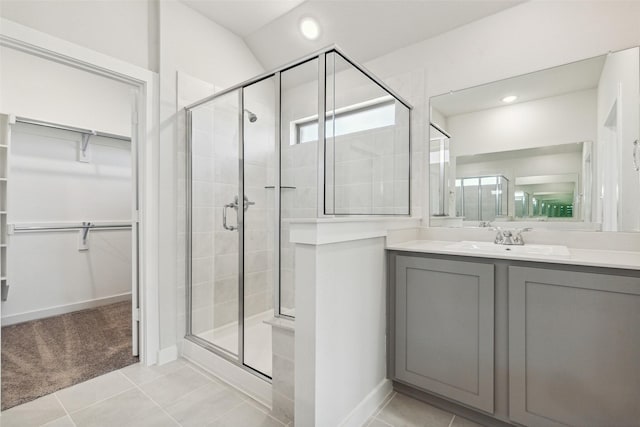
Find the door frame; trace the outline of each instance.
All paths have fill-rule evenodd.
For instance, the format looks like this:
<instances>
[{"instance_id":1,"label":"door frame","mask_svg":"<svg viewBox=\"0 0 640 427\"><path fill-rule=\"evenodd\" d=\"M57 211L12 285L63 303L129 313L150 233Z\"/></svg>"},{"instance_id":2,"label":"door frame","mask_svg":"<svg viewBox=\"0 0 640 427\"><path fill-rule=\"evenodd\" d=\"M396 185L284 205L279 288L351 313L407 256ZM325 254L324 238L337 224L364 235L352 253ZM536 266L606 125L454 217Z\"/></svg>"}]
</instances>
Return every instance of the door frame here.
<instances>
[{"instance_id":1,"label":"door frame","mask_svg":"<svg viewBox=\"0 0 640 427\"><path fill-rule=\"evenodd\" d=\"M156 107L159 91L159 79L156 73L95 51L49 35L0 17L0 46L9 48L124 83L130 85L136 94L133 104L133 120L138 122L132 135L132 148L136 147L134 155L138 177L137 181L138 210L132 221L132 237L138 236L137 270L133 267L138 277L139 329L139 354L141 363L149 366L157 363L159 347L158 274L158 257L159 229L158 207L159 191L158 181L159 171L158 122L158 112ZM136 264L134 252L132 264ZM136 295L132 295L135 301Z\"/></svg>"}]
</instances>

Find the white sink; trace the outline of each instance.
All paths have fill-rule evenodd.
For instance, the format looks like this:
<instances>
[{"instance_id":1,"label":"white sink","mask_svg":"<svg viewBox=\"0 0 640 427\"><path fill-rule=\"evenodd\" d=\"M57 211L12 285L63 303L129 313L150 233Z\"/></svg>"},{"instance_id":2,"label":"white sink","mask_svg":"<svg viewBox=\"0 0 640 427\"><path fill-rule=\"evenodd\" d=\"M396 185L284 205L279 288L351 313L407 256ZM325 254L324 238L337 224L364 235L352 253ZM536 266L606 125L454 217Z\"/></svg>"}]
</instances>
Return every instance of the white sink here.
<instances>
[{"instance_id":1,"label":"white sink","mask_svg":"<svg viewBox=\"0 0 640 427\"><path fill-rule=\"evenodd\" d=\"M445 246L447 250L475 253L502 254L510 254L527 256L570 257L570 252L566 246L558 245L538 245L534 244L516 245L501 245L491 242L469 241L462 241Z\"/></svg>"}]
</instances>

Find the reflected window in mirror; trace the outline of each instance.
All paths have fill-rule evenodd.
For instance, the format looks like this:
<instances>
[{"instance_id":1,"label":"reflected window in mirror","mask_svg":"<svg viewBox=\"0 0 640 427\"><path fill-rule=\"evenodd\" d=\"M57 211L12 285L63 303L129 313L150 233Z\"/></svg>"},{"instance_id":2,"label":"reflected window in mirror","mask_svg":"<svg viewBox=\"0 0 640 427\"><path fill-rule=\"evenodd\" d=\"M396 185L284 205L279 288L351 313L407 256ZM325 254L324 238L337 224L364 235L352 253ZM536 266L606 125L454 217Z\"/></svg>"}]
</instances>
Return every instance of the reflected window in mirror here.
<instances>
[{"instance_id":1,"label":"reflected window in mirror","mask_svg":"<svg viewBox=\"0 0 640 427\"><path fill-rule=\"evenodd\" d=\"M640 175L633 165L634 141L638 140L640 132L640 48L621 51L430 98L431 123L436 123L438 130L430 129L430 209L432 226L479 227L488 221L509 227L617 231L640 231ZM438 133L447 133L446 149ZM506 101L509 95L518 96L515 100ZM482 179L496 183L482 185Z\"/></svg>"}]
</instances>

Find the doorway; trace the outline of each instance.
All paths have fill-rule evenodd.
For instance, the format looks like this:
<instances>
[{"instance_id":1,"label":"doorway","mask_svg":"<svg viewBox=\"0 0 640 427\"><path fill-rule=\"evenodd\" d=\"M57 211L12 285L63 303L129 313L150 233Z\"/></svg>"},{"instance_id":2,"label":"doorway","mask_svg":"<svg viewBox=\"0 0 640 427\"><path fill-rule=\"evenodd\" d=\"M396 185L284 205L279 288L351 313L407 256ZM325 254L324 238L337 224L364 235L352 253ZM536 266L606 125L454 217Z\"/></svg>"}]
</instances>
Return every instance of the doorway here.
<instances>
[{"instance_id":1,"label":"doorway","mask_svg":"<svg viewBox=\"0 0 640 427\"><path fill-rule=\"evenodd\" d=\"M139 357L141 363L148 366L157 363L159 356L159 330L158 293L164 279L158 276L158 224L160 220L158 213L159 189L157 178L159 171L158 153L155 146L159 136L156 100L159 92L158 75L149 70L113 59L81 46L71 44L51 36L3 19L0 29L0 47L3 51L2 71L3 95L0 113L37 117L55 123L78 124L72 117L101 120L105 118L100 109L76 109L73 117L66 115L70 110L50 108L48 101L64 100L71 104L74 99L85 97L91 91L79 86L92 76L101 78L103 83L120 82L128 88L127 107L122 110L127 120L131 119L135 125L131 134L137 189L136 211L132 221L132 233L139 243L136 261L132 265L138 269L133 272L138 284L138 295L139 311L132 313L139 326ZM7 52L24 54L33 60L37 59L66 68L64 73L73 86L71 91L68 86L52 84L52 73L45 73L46 78L31 86L17 85L15 75L19 78L32 76L34 72L42 72L42 67L24 68L30 72L26 73L19 71L10 76L3 66L13 64L7 58ZM3 141L7 136L9 116L0 115ZM112 100L115 92L107 91L105 96L97 99L100 107ZM27 95L33 92L44 102L27 102ZM69 77L69 70L82 73L86 78ZM7 267L4 255L0 260L0 270ZM51 90L62 91L60 96L52 96ZM6 225L6 216L0 216L1 226ZM93 88L94 84L90 83L84 87ZM126 131L114 133L128 133L131 125ZM46 117L46 113L56 117Z\"/></svg>"},{"instance_id":2,"label":"doorway","mask_svg":"<svg viewBox=\"0 0 640 427\"><path fill-rule=\"evenodd\" d=\"M139 361L138 328L137 229L132 222L137 198L137 187L132 143L129 137L19 117L5 118L8 125L2 154L3 168L3 216L6 222L3 232L2 333L2 406L4 410Z\"/></svg>"}]
</instances>

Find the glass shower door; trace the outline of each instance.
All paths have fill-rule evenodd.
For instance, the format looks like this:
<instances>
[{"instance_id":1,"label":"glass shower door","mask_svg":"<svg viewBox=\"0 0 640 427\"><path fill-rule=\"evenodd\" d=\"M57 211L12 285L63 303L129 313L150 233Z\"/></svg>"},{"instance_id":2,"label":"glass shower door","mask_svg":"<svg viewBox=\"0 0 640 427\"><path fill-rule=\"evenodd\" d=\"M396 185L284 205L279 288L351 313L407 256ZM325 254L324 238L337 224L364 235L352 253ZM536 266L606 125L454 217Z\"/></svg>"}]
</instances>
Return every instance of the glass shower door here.
<instances>
[{"instance_id":1,"label":"glass shower door","mask_svg":"<svg viewBox=\"0 0 640 427\"><path fill-rule=\"evenodd\" d=\"M239 359L241 338L240 309L241 236L239 218L237 206L241 183L241 154L240 147L241 125L240 116L241 106L240 91L236 90L191 109L190 126L191 135L190 142L190 202L191 208L189 250L187 269L190 273L190 329L187 334L205 341L221 352L235 359Z\"/></svg>"},{"instance_id":2,"label":"glass shower door","mask_svg":"<svg viewBox=\"0 0 640 427\"><path fill-rule=\"evenodd\" d=\"M271 376L271 327L263 322L273 317L274 260L276 220L274 193L275 159L275 85L272 77L212 99L190 110L190 230L188 266L190 328L186 334L201 344L267 377Z\"/></svg>"},{"instance_id":3,"label":"glass shower door","mask_svg":"<svg viewBox=\"0 0 640 427\"><path fill-rule=\"evenodd\" d=\"M243 364L264 375L271 377L272 371L272 341L271 326L264 322L274 317L274 284L276 279L275 254L278 243L275 239L277 217L275 206L275 167L276 147L275 143L276 117L274 112L276 93L276 76L271 76L243 88L243 187L244 198L243 245L243 284L242 288L243 308L242 322L243 326Z\"/></svg>"}]
</instances>

